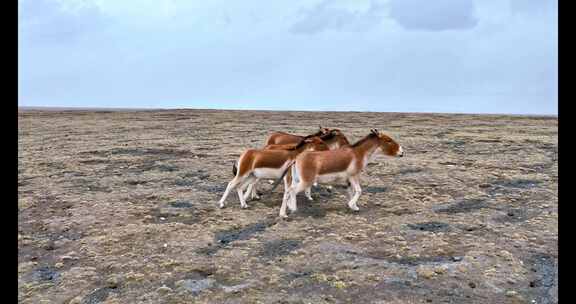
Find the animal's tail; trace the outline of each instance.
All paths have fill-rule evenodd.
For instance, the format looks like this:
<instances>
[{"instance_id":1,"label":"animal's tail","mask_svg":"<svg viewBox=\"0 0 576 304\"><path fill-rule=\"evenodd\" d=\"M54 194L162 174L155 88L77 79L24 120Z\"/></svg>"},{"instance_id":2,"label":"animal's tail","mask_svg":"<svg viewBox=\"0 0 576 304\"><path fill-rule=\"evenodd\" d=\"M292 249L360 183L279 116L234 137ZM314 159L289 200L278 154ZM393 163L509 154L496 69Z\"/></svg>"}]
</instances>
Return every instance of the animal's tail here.
<instances>
[{"instance_id":1,"label":"animal's tail","mask_svg":"<svg viewBox=\"0 0 576 304\"><path fill-rule=\"evenodd\" d=\"M277 186L278 186L285 176L289 171L294 164L295 162L295 160L291 160L288 166L279 179L275 181L275 182L272 187L268 192L269 193L273 192Z\"/></svg>"},{"instance_id":2,"label":"animal's tail","mask_svg":"<svg viewBox=\"0 0 576 304\"><path fill-rule=\"evenodd\" d=\"M234 176L238 175L237 174L237 170L238 171L236 164L236 161L234 161L232 171Z\"/></svg>"}]
</instances>

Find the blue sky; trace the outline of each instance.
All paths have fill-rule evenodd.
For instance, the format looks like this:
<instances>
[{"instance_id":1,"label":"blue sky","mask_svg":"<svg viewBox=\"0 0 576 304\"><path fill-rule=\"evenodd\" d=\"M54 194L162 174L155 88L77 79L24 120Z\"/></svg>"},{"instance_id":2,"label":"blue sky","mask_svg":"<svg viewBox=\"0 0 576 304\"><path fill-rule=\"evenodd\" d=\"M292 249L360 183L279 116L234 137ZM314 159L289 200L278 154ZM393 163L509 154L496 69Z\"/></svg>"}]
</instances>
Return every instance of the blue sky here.
<instances>
[{"instance_id":1,"label":"blue sky","mask_svg":"<svg viewBox=\"0 0 576 304\"><path fill-rule=\"evenodd\" d=\"M344 110L365 111L540 114L557 114L557 40L557 0L348 0L236 1L210 0L19 0L19 51L18 106L209 108L298 110Z\"/></svg>"}]
</instances>

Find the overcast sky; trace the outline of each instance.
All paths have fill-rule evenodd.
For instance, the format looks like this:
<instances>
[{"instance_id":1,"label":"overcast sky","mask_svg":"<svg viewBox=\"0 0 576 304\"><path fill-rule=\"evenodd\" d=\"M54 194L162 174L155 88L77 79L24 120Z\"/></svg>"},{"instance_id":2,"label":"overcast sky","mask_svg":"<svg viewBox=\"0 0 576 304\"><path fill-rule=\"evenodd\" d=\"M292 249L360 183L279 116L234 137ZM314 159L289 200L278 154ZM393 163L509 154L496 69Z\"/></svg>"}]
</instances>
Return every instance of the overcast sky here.
<instances>
[{"instance_id":1,"label":"overcast sky","mask_svg":"<svg viewBox=\"0 0 576 304\"><path fill-rule=\"evenodd\" d=\"M19 0L19 106L135 107L171 107L300 110L351 110L362 111L557 114L557 19L557 0L377 0L370 1L302 0L280 1L258 0L231 1L219 0Z\"/></svg>"}]
</instances>

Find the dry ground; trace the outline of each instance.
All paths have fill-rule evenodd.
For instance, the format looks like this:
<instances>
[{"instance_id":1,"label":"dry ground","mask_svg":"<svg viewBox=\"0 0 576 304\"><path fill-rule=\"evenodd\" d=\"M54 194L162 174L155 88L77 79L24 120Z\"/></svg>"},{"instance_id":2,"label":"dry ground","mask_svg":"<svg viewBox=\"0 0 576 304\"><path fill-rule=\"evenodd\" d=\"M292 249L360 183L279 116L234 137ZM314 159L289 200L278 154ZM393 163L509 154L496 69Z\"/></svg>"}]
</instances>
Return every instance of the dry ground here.
<instances>
[{"instance_id":1,"label":"dry ground","mask_svg":"<svg viewBox=\"0 0 576 304\"><path fill-rule=\"evenodd\" d=\"M557 118L508 116L377 113L351 113L175 110L131 112L20 112L18 154L18 283L18 299L23 303L556 303L558 280ZM304 135L316 131L318 124L342 129L352 143L367 134L371 127L386 131L403 145L407 155L399 160L379 156L364 172L358 214L347 209L345 188L314 188L312 204L299 196L299 210L287 220L277 219L283 186L241 211L236 195L231 195L224 210L215 206L232 174L231 166L244 148L261 146L268 132L277 129ZM271 188L264 182L261 191Z\"/></svg>"}]
</instances>

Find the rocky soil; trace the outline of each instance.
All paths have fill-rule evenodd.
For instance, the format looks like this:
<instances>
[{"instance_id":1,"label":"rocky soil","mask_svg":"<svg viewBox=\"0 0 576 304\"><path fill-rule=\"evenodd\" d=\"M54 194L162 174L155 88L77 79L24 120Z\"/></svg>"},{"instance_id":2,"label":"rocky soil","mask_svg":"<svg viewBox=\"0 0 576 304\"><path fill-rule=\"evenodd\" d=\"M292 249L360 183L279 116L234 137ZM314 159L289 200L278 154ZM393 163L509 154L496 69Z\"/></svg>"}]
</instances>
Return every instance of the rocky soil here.
<instances>
[{"instance_id":1,"label":"rocky soil","mask_svg":"<svg viewBox=\"0 0 576 304\"><path fill-rule=\"evenodd\" d=\"M97 111L19 112L18 177L18 298L20 303L558 303L558 206L557 117L428 114L169 110L130 112ZM284 221L277 217L283 190L282 186L241 210L236 195L230 195L226 209L218 209L216 204L232 175L232 164L246 147L261 147L269 131L280 130L305 135L316 131L318 125L341 129L353 143L374 128L385 131L403 145L406 155L401 160L378 156L363 174L359 213L346 208L346 191L342 186L313 188L313 203L299 196L299 210ZM259 189L265 193L271 184L262 183Z\"/></svg>"}]
</instances>

